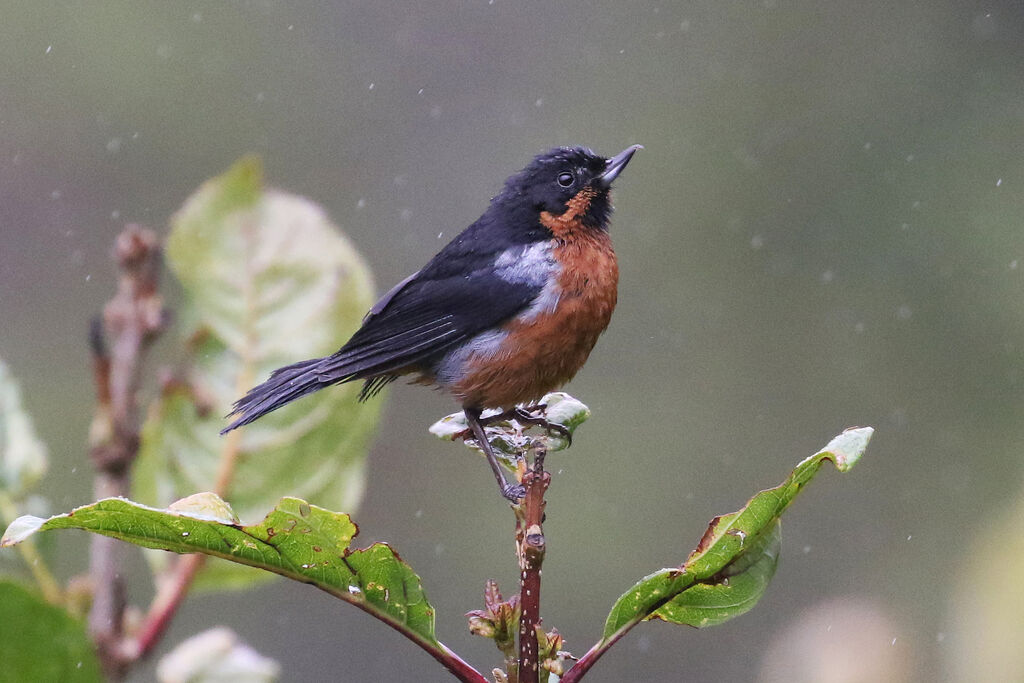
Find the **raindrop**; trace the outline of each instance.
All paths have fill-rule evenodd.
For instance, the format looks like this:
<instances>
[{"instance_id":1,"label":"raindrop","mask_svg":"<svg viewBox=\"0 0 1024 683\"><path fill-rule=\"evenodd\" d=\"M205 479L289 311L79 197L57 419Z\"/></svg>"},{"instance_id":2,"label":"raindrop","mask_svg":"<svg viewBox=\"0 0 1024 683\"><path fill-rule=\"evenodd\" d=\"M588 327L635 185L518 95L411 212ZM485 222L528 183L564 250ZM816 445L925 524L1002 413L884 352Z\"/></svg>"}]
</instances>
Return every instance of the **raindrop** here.
<instances>
[{"instance_id":1,"label":"raindrop","mask_svg":"<svg viewBox=\"0 0 1024 683\"><path fill-rule=\"evenodd\" d=\"M358 586L354 585L349 585L348 587L348 591L352 594L360 594L361 590Z\"/></svg>"},{"instance_id":2,"label":"raindrop","mask_svg":"<svg viewBox=\"0 0 1024 683\"><path fill-rule=\"evenodd\" d=\"M403 222L409 222L412 217L412 213L411 209L405 208L400 213L400 217Z\"/></svg>"},{"instance_id":3,"label":"raindrop","mask_svg":"<svg viewBox=\"0 0 1024 683\"><path fill-rule=\"evenodd\" d=\"M422 518L424 513L425 512L421 509L420 509L416 511L415 516L417 518Z\"/></svg>"},{"instance_id":4,"label":"raindrop","mask_svg":"<svg viewBox=\"0 0 1024 683\"><path fill-rule=\"evenodd\" d=\"M936 635L936 642L940 643L944 641L946 636L943 632L938 632Z\"/></svg>"},{"instance_id":5,"label":"raindrop","mask_svg":"<svg viewBox=\"0 0 1024 683\"><path fill-rule=\"evenodd\" d=\"M859 322L855 324L854 329L855 333L860 334L862 334L865 330L865 325L863 322Z\"/></svg>"},{"instance_id":6,"label":"raindrop","mask_svg":"<svg viewBox=\"0 0 1024 683\"><path fill-rule=\"evenodd\" d=\"M50 53L52 49L52 45L48 45L48 46L45 51L46 54L50 54ZM79 666L81 665L80 663Z\"/></svg>"},{"instance_id":7,"label":"raindrop","mask_svg":"<svg viewBox=\"0 0 1024 683\"><path fill-rule=\"evenodd\" d=\"M118 137L114 137L109 140L106 144L106 148L108 152L112 153L116 153L120 151L122 143L122 139Z\"/></svg>"},{"instance_id":8,"label":"raindrop","mask_svg":"<svg viewBox=\"0 0 1024 683\"><path fill-rule=\"evenodd\" d=\"M294 29L294 25L289 25L286 29L290 31Z\"/></svg>"},{"instance_id":9,"label":"raindrop","mask_svg":"<svg viewBox=\"0 0 1024 683\"><path fill-rule=\"evenodd\" d=\"M759 249L763 247L764 243L763 237L759 235L756 235L751 238L750 244L753 249Z\"/></svg>"},{"instance_id":10,"label":"raindrop","mask_svg":"<svg viewBox=\"0 0 1024 683\"><path fill-rule=\"evenodd\" d=\"M897 318L901 320L906 320L912 317L912 312L909 306L905 305L902 305L897 308L896 314Z\"/></svg>"},{"instance_id":11,"label":"raindrop","mask_svg":"<svg viewBox=\"0 0 1024 683\"><path fill-rule=\"evenodd\" d=\"M811 550L813 548L809 545L805 545L803 548L803 552L804 554L808 554Z\"/></svg>"},{"instance_id":12,"label":"raindrop","mask_svg":"<svg viewBox=\"0 0 1024 683\"><path fill-rule=\"evenodd\" d=\"M443 235L443 231L442 231L438 233L437 238L437 239L441 239Z\"/></svg>"},{"instance_id":13,"label":"raindrop","mask_svg":"<svg viewBox=\"0 0 1024 683\"><path fill-rule=\"evenodd\" d=\"M371 82L368 87L368 89L372 91L375 87L375 83Z\"/></svg>"},{"instance_id":14,"label":"raindrop","mask_svg":"<svg viewBox=\"0 0 1024 683\"><path fill-rule=\"evenodd\" d=\"M898 638L893 638L891 642L891 646L895 646L897 639Z\"/></svg>"},{"instance_id":15,"label":"raindrop","mask_svg":"<svg viewBox=\"0 0 1024 683\"><path fill-rule=\"evenodd\" d=\"M688 20L684 20L680 22L680 32L685 33L689 31L691 27L691 22Z\"/></svg>"},{"instance_id":16,"label":"raindrop","mask_svg":"<svg viewBox=\"0 0 1024 683\"><path fill-rule=\"evenodd\" d=\"M998 178L995 186L1000 187L1002 183L1002 178Z\"/></svg>"},{"instance_id":17,"label":"raindrop","mask_svg":"<svg viewBox=\"0 0 1024 683\"><path fill-rule=\"evenodd\" d=\"M913 162L915 157L914 156L913 154L908 154L906 157L906 161L909 162Z\"/></svg>"},{"instance_id":18,"label":"raindrop","mask_svg":"<svg viewBox=\"0 0 1024 683\"><path fill-rule=\"evenodd\" d=\"M723 586L729 586L730 584L729 578L728 577L724 577L721 582Z\"/></svg>"},{"instance_id":19,"label":"raindrop","mask_svg":"<svg viewBox=\"0 0 1024 683\"><path fill-rule=\"evenodd\" d=\"M87 274L85 278L86 283L87 282L91 281L91 274Z\"/></svg>"},{"instance_id":20,"label":"raindrop","mask_svg":"<svg viewBox=\"0 0 1024 683\"><path fill-rule=\"evenodd\" d=\"M821 278L821 282L824 284L828 284L832 282L834 278L834 272L831 270L827 270L822 273Z\"/></svg>"},{"instance_id":21,"label":"raindrop","mask_svg":"<svg viewBox=\"0 0 1024 683\"><path fill-rule=\"evenodd\" d=\"M907 541L910 541L912 539L912 535L908 535L907 537Z\"/></svg>"},{"instance_id":22,"label":"raindrop","mask_svg":"<svg viewBox=\"0 0 1024 683\"><path fill-rule=\"evenodd\" d=\"M56 189L51 192L50 196L52 200L57 200L61 199L62 195L62 191Z\"/></svg>"},{"instance_id":23,"label":"raindrop","mask_svg":"<svg viewBox=\"0 0 1024 683\"><path fill-rule=\"evenodd\" d=\"M356 207L357 209L361 209L365 208L366 204L366 200L364 198L360 198L356 203Z\"/></svg>"},{"instance_id":24,"label":"raindrop","mask_svg":"<svg viewBox=\"0 0 1024 683\"><path fill-rule=\"evenodd\" d=\"M191 15L191 19L194 23L198 23L202 22L202 15L200 12L196 12Z\"/></svg>"},{"instance_id":25,"label":"raindrop","mask_svg":"<svg viewBox=\"0 0 1024 683\"><path fill-rule=\"evenodd\" d=\"M303 569L308 569L312 567L314 565L308 564L303 564L299 566Z\"/></svg>"},{"instance_id":26,"label":"raindrop","mask_svg":"<svg viewBox=\"0 0 1024 683\"><path fill-rule=\"evenodd\" d=\"M1015 259L1010 262L1009 267L1012 271L1018 268L1018 261L1019 260Z\"/></svg>"},{"instance_id":27,"label":"raindrop","mask_svg":"<svg viewBox=\"0 0 1024 683\"><path fill-rule=\"evenodd\" d=\"M535 106L539 108L543 105L543 98L539 98L534 102Z\"/></svg>"},{"instance_id":28,"label":"raindrop","mask_svg":"<svg viewBox=\"0 0 1024 683\"><path fill-rule=\"evenodd\" d=\"M188 537L190 534L190 532L184 531L186 532L182 532L181 535L183 537Z\"/></svg>"},{"instance_id":29,"label":"raindrop","mask_svg":"<svg viewBox=\"0 0 1024 683\"><path fill-rule=\"evenodd\" d=\"M871 150L872 146L872 142L865 142L863 148L866 151Z\"/></svg>"}]
</instances>

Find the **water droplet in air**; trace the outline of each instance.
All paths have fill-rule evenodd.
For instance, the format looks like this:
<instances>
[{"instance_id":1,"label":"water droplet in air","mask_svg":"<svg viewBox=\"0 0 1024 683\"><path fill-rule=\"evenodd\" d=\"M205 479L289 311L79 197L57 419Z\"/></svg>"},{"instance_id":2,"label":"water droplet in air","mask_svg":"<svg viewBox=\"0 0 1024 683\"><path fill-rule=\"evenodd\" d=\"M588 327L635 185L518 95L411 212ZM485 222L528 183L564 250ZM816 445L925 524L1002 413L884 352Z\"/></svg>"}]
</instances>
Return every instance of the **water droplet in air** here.
<instances>
[{"instance_id":1,"label":"water droplet in air","mask_svg":"<svg viewBox=\"0 0 1024 683\"><path fill-rule=\"evenodd\" d=\"M1002 178L998 178L995 186L1000 187L1002 183Z\"/></svg>"}]
</instances>

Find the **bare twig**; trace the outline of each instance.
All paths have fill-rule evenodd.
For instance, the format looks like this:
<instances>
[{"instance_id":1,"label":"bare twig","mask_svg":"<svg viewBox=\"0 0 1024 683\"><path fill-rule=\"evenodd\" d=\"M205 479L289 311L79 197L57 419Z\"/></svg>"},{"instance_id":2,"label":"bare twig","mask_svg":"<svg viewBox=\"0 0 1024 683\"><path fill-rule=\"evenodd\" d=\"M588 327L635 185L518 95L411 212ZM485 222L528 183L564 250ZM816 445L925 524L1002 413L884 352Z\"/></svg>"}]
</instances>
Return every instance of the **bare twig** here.
<instances>
[{"instance_id":1,"label":"bare twig","mask_svg":"<svg viewBox=\"0 0 1024 683\"><path fill-rule=\"evenodd\" d=\"M545 449L541 447L536 450L533 466L522 478L527 493L521 504L521 516L517 516L517 546L521 575L519 643L519 656L518 677L519 683L537 683L539 676L537 627L540 623L541 570L545 553L545 539L542 528L545 504L544 495L550 483L550 474L543 469Z\"/></svg>"},{"instance_id":2,"label":"bare twig","mask_svg":"<svg viewBox=\"0 0 1024 683\"><path fill-rule=\"evenodd\" d=\"M137 396L141 361L146 349L162 330L165 317L162 301L157 290L162 259L158 239L153 231L129 224L116 240L114 254L120 273L117 293L105 306L102 319L94 322L90 337L96 386L97 404L90 439L90 457L96 469L94 488L96 499L128 495L130 483L129 473L138 451L139 442ZM90 554L90 577L93 587L93 602L88 621L90 633L95 643L105 672L112 678L123 677L125 664L120 652L125 599L121 575L122 547L112 538L98 536L93 539ZM109 353L105 340L112 342Z\"/></svg>"}]
</instances>

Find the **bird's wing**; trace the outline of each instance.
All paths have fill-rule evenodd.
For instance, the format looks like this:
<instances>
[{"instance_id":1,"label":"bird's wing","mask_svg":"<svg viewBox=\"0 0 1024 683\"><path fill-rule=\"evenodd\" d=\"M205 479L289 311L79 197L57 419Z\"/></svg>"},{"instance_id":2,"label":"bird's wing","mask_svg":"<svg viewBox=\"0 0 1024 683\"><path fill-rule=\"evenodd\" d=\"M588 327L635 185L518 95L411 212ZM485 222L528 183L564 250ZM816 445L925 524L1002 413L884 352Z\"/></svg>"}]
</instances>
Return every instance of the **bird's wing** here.
<instances>
[{"instance_id":1,"label":"bird's wing","mask_svg":"<svg viewBox=\"0 0 1024 683\"><path fill-rule=\"evenodd\" d=\"M521 282L510 282L495 275L492 269L483 269L467 274L444 277L431 277L418 274L408 278L387 294L371 310L363 325L339 351L322 361L317 370L319 381L330 383L391 373L435 356L479 333L503 323L527 307L541 291L539 286Z\"/></svg>"}]
</instances>

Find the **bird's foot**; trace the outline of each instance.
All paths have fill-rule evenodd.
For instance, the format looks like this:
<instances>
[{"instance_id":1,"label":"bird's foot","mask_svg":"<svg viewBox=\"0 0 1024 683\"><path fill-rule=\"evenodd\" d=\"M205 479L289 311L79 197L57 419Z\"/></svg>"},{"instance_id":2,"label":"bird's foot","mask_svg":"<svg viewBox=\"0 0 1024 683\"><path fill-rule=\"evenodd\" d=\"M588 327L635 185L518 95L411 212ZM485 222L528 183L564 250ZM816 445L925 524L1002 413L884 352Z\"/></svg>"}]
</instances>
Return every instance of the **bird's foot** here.
<instances>
[{"instance_id":1,"label":"bird's foot","mask_svg":"<svg viewBox=\"0 0 1024 683\"><path fill-rule=\"evenodd\" d=\"M563 438L566 442L567 446L571 446L572 442L572 433L568 428L561 424L549 421L545 418L537 414L536 411L542 411L547 407L543 403L525 408L515 408L515 419L523 423L541 427L548 432L549 436L557 436Z\"/></svg>"},{"instance_id":2,"label":"bird's foot","mask_svg":"<svg viewBox=\"0 0 1024 683\"><path fill-rule=\"evenodd\" d=\"M518 483L506 482L501 488L501 495L514 504L526 496L526 492L525 487Z\"/></svg>"},{"instance_id":3,"label":"bird's foot","mask_svg":"<svg viewBox=\"0 0 1024 683\"><path fill-rule=\"evenodd\" d=\"M523 424L541 427L548 432L549 436L557 436L563 438L570 447L572 440L572 433L568 428L561 424L549 421L540 415L548 407L544 404L535 404L524 407L515 407L496 414L481 418L479 423L483 426L488 426L513 419Z\"/></svg>"}]
</instances>

